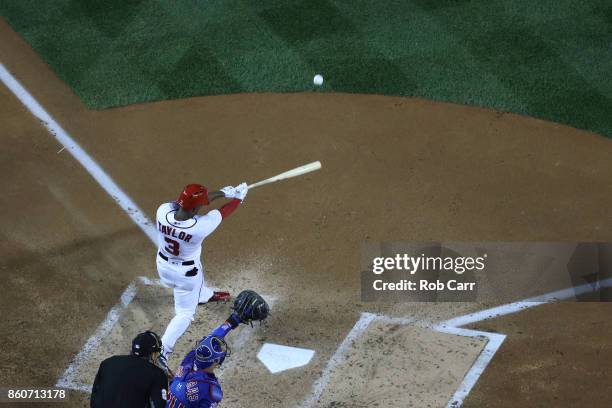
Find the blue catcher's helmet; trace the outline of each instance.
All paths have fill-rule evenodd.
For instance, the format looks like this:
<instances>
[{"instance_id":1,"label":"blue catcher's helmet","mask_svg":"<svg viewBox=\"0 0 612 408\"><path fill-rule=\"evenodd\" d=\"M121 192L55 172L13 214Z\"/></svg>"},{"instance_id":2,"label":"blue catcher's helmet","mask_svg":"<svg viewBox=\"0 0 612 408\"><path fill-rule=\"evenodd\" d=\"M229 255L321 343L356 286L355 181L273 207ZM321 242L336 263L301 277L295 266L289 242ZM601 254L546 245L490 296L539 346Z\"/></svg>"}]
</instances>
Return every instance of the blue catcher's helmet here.
<instances>
[{"instance_id":1,"label":"blue catcher's helmet","mask_svg":"<svg viewBox=\"0 0 612 408\"><path fill-rule=\"evenodd\" d=\"M199 370L207 368L211 366L215 363L221 365L226 357L231 354L227 343L221 338L213 336L205 336L197 345L195 351L195 359L194 361L195 369Z\"/></svg>"}]
</instances>

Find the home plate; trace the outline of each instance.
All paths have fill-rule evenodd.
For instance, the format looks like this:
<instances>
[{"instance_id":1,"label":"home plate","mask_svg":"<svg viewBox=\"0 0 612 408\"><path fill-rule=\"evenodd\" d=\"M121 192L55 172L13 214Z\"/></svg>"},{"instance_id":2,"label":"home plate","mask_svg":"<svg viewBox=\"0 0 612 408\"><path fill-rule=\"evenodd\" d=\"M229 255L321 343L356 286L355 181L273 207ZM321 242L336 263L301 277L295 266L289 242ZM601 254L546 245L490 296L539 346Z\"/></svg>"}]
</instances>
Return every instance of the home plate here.
<instances>
[{"instance_id":1,"label":"home plate","mask_svg":"<svg viewBox=\"0 0 612 408\"><path fill-rule=\"evenodd\" d=\"M272 374L307 365L311 360L315 353L314 350L292 347L274 344L265 343L261 348L257 356L258 358Z\"/></svg>"}]
</instances>

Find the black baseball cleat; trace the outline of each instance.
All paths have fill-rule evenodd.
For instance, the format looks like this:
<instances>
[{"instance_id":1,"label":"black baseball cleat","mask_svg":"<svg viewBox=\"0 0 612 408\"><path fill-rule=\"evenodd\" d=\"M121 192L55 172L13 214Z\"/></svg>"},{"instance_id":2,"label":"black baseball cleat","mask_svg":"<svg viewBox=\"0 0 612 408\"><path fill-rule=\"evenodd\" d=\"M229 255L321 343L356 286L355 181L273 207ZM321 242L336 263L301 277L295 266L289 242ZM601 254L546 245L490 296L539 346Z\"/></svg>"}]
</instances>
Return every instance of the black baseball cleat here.
<instances>
[{"instance_id":1,"label":"black baseball cleat","mask_svg":"<svg viewBox=\"0 0 612 408\"><path fill-rule=\"evenodd\" d=\"M229 292L225 291L214 291L212 296L211 296L207 302L200 302L199 305L202 305L207 303L216 302L225 302L229 301L230 297L231 297Z\"/></svg>"}]
</instances>

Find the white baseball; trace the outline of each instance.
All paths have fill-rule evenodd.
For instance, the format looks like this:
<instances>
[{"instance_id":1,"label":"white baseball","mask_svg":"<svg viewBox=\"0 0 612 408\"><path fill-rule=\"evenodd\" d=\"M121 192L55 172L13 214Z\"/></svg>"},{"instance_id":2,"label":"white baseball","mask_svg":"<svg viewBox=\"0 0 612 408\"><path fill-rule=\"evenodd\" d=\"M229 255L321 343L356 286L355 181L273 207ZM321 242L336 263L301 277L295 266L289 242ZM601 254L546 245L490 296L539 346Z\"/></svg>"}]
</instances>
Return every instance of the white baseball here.
<instances>
[{"instance_id":1,"label":"white baseball","mask_svg":"<svg viewBox=\"0 0 612 408\"><path fill-rule=\"evenodd\" d=\"M318 86L321 86L323 84L324 80L322 75L318 74L314 76L313 83Z\"/></svg>"}]
</instances>

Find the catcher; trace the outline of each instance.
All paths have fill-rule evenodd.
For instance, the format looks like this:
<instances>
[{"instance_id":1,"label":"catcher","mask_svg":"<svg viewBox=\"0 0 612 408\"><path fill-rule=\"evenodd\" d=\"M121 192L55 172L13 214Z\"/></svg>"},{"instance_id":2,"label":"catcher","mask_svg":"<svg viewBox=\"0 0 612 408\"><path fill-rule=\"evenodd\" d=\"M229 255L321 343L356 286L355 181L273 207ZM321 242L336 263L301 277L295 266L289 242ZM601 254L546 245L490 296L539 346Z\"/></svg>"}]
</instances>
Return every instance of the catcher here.
<instances>
[{"instance_id":1,"label":"catcher","mask_svg":"<svg viewBox=\"0 0 612 408\"><path fill-rule=\"evenodd\" d=\"M252 290L245 290L240 293L234 303L234 310L227 320L198 342L196 346L183 360L170 386L170 391L166 408L212 408L217 406L223 398L222 388L214 372L224 361L226 357L230 355L230 350L224 339L227 334L241 323L250 324L254 321L262 321L266 319L269 313L269 306L261 296Z\"/></svg>"}]
</instances>

